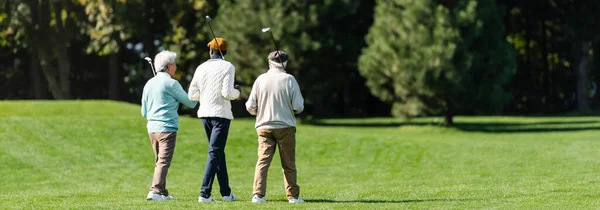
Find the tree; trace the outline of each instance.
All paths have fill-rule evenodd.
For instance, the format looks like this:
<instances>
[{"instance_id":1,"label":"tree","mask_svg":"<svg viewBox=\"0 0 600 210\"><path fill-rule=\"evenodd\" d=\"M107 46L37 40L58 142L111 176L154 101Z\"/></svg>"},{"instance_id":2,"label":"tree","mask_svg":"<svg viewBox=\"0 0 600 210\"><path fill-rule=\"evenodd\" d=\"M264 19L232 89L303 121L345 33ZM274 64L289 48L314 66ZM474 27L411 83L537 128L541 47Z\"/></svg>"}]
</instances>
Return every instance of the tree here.
<instances>
[{"instance_id":1,"label":"tree","mask_svg":"<svg viewBox=\"0 0 600 210\"><path fill-rule=\"evenodd\" d=\"M578 1L568 0L560 0L555 2L551 0L552 9L562 17L558 22L562 27L568 31L569 37L573 45L573 53L577 56L574 61L577 74L576 79L578 111L590 111L590 99L588 93L590 88L591 80L589 77L590 71L590 63L592 59L591 53L593 41L600 41L600 14L597 13L600 9L600 2L596 1L591 1L583 3Z\"/></svg>"},{"instance_id":2,"label":"tree","mask_svg":"<svg viewBox=\"0 0 600 210\"><path fill-rule=\"evenodd\" d=\"M216 1L194 0L176 0L163 5L166 16L170 24L166 34L162 41L162 46L178 54L179 75L187 75L190 77L182 77L180 82L189 83L198 65L205 61L204 58L208 59L208 50L205 45L210 41L212 36L208 30L206 19L206 15L214 17L217 12L218 5Z\"/></svg>"},{"instance_id":3,"label":"tree","mask_svg":"<svg viewBox=\"0 0 600 210\"><path fill-rule=\"evenodd\" d=\"M172 6L168 2L158 3L153 1L133 0L124 1L122 0L105 0L91 1L83 0L78 2L85 7L85 12L87 16L87 20L83 25L82 33L90 38L86 49L86 53L103 57L107 57L108 81L108 99L120 99L120 87L123 82L123 77L122 64L133 63L133 67L129 69L129 75L125 78L129 85L135 87L133 92L139 92L137 87L142 85L144 81L153 74L145 68L135 64L140 62L142 57L147 56L151 57L155 55L158 47L156 42L163 39L169 31L169 20L164 11ZM129 56L125 56L127 53L134 54L133 58L128 61L123 61ZM137 50L127 46L139 45L144 46Z\"/></svg>"},{"instance_id":4,"label":"tree","mask_svg":"<svg viewBox=\"0 0 600 210\"><path fill-rule=\"evenodd\" d=\"M88 21L85 26L84 34L90 38L86 53L108 57L108 96L112 99L118 99L119 87L123 80L120 62L133 66L126 68L129 74L125 76L126 84L131 86L130 90L135 93L140 92L143 82L152 75L146 66L134 65L141 62L134 57L154 56L161 49L171 50L179 54L177 61L180 70L177 74L178 79L186 79L183 75L187 73L191 75L199 63L197 43L205 43L208 39L203 33L204 14L210 14L216 11L213 6L217 2L197 0L180 0L165 2L160 2L137 0L122 1L108 0L100 0L96 1L79 1L85 8ZM136 55L128 61L120 61L128 57L124 55L132 53ZM143 47L136 49L132 49L134 45ZM205 52L204 47L201 52Z\"/></svg>"},{"instance_id":5,"label":"tree","mask_svg":"<svg viewBox=\"0 0 600 210\"><path fill-rule=\"evenodd\" d=\"M70 80L71 64L69 48L72 42L72 40L76 38L78 21L81 20L81 8L72 1L49 0L47 1L34 1L14 0L6 3L11 12L9 18L9 30L15 32L10 34L14 43L12 43L15 48L28 49L33 61L38 61L41 70L48 84L48 88L55 99L70 99L71 95Z\"/></svg>"},{"instance_id":6,"label":"tree","mask_svg":"<svg viewBox=\"0 0 600 210\"><path fill-rule=\"evenodd\" d=\"M121 50L125 44L136 32L143 31L144 21L134 21L137 19L130 14L139 14L144 5L142 1L131 0L129 1L114 1L108 0L88 1L84 0L79 2L85 8L85 12L87 16L87 21L82 24L82 33L90 38L87 46L86 53L101 56L108 56L108 61L106 67L108 71L108 79L107 90L109 99L118 100L120 97L119 87L122 82L120 59Z\"/></svg>"},{"instance_id":7,"label":"tree","mask_svg":"<svg viewBox=\"0 0 600 210\"><path fill-rule=\"evenodd\" d=\"M28 52L24 48L17 38L15 40L15 30L10 27L13 23L13 19L12 19L15 7L14 2L4 1L0 1L0 53L0 84L0 89L4 90L2 94L0 94L0 98L10 99L17 98L47 98L44 91L39 81L41 73L39 70L37 61L33 61L35 57L27 56ZM28 65L27 60L22 58L30 58L36 65ZM35 91L23 91L28 87ZM21 71L28 66L32 66L26 71ZM23 82L28 80L39 82ZM30 74L30 78L25 77Z\"/></svg>"},{"instance_id":8,"label":"tree","mask_svg":"<svg viewBox=\"0 0 600 210\"><path fill-rule=\"evenodd\" d=\"M268 69L266 57L275 47L269 34L262 33L261 28L270 27L280 49L289 53L291 57L287 69L288 73L296 77L303 92L307 106L306 112L318 117L329 115L362 115L368 112L368 108L375 109L380 107L381 102L370 95L357 70L356 60L365 44L363 37L372 21L373 1L354 1L340 0L318 1L291 0L287 1L276 0L256 1L223 1L212 25L216 35L224 37L230 44L230 51L225 57L236 66L236 80L247 88L243 88L242 97L247 96L255 79Z\"/></svg>"},{"instance_id":9,"label":"tree","mask_svg":"<svg viewBox=\"0 0 600 210\"><path fill-rule=\"evenodd\" d=\"M505 21L509 41L516 50L519 69L513 78L511 86L514 98L504 111L517 114L540 113L554 113L566 111L572 109L571 98L575 99L575 95L571 94L575 91L574 82L575 76L570 69L573 53L564 29L557 23L562 17L552 11L549 1L521 1L505 0L504 5L509 11Z\"/></svg>"},{"instance_id":10,"label":"tree","mask_svg":"<svg viewBox=\"0 0 600 210\"><path fill-rule=\"evenodd\" d=\"M600 9L598 1L590 1L582 2L566 0L521 1L510 0L498 1L508 8L509 13L506 17L505 25L507 29L509 40L518 53L517 58L519 68L512 83L514 98L506 110L515 113L556 113L578 109L583 110L589 109L589 102L588 89L594 86L587 84L594 75L589 66L592 50L587 47L598 40L598 20L600 16L596 11Z\"/></svg>"},{"instance_id":11,"label":"tree","mask_svg":"<svg viewBox=\"0 0 600 210\"><path fill-rule=\"evenodd\" d=\"M378 1L375 12L375 21L366 38L368 45L359 59L359 68L373 94L392 104L392 115L397 116L445 115L444 125L452 125L455 113L489 113L499 110L511 97L504 87L509 81L516 67L512 49L504 37L504 31L498 10L492 0L477 1L473 0L460 0L443 4L430 0L395 0L393 1Z\"/></svg>"}]
</instances>

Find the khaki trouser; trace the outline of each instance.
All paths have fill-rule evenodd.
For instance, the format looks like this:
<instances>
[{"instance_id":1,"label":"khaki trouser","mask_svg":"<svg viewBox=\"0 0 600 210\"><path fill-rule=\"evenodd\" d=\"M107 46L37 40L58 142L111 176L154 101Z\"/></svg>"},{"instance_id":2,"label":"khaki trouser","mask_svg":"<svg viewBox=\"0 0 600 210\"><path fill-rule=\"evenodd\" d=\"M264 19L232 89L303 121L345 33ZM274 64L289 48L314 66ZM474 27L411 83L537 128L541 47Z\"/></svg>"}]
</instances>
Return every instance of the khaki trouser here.
<instances>
[{"instance_id":1,"label":"khaki trouser","mask_svg":"<svg viewBox=\"0 0 600 210\"><path fill-rule=\"evenodd\" d=\"M149 135L154 153L155 159L155 167L153 179L152 184L150 190L157 194L165 195L169 195L168 191L166 188L166 177L169 169L176 143L176 132L163 132L159 133L149 133Z\"/></svg>"},{"instance_id":2,"label":"khaki trouser","mask_svg":"<svg viewBox=\"0 0 600 210\"><path fill-rule=\"evenodd\" d=\"M254 189L253 194L262 197L264 197L266 193L268 169L275 153L277 145L279 146L279 153L284 175L284 181L286 192L288 199L293 197L298 199L299 195L299 187L297 184L297 174L295 162L295 151L296 141L295 137L296 129L295 127L287 127L289 128L273 129L257 129L258 139L258 160L256 165L254 183Z\"/></svg>"}]
</instances>

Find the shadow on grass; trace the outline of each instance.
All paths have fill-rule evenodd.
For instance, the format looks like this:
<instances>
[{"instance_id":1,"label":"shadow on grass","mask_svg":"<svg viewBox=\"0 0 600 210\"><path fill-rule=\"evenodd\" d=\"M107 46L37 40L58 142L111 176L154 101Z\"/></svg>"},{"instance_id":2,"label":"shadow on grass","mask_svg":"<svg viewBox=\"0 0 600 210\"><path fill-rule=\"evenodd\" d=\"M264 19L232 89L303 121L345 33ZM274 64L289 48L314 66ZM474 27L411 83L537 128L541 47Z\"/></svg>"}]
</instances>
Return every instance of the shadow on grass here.
<instances>
[{"instance_id":1,"label":"shadow on grass","mask_svg":"<svg viewBox=\"0 0 600 210\"><path fill-rule=\"evenodd\" d=\"M600 120L586 120L584 121L553 121L531 122L488 122L484 121L478 122L455 122L453 127L459 130L470 132L510 133L519 133L554 132L584 131L595 130L600 130ZM361 127L365 128L382 127L423 126L438 126L442 127L443 125L439 123L427 122L413 122L409 121L401 122L359 122L355 123L347 122L325 122L318 120L311 120L309 121L303 121L304 124L329 127Z\"/></svg>"},{"instance_id":2,"label":"shadow on grass","mask_svg":"<svg viewBox=\"0 0 600 210\"><path fill-rule=\"evenodd\" d=\"M503 123L487 122L465 123L458 122L453 126L456 128L463 131L474 132L507 133L528 133L551 132L566 132L579 131L600 130L600 121L545 121L547 122L523 123Z\"/></svg>"},{"instance_id":3,"label":"shadow on grass","mask_svg":"<svg viewBox=\"0 0 600 210\"><path fill-rule=\"evenodd\" d=\"M448 202L467 201L471 201L476 200L478 199L423 199L401 200L341 200L319 199L312 199L310 200L305 200L305 202L310 203L409 203L430 202Z\"/></svg>"},{"instance_id":4,"label":"shadow on grass","mask_svg":"<svg viewBox=\"0 0 600 210\"><path fill-rule=\"evenodd\" d=\"M434 123L418 122L412 122L408 121L404 122L358 122L354 123L340 122L326 122L319 120L303 120L302 123L305 124L318 126L331 127L389 127L412 126L417 126L434 125L438 125Z\"/></svg>"}]
</instances>

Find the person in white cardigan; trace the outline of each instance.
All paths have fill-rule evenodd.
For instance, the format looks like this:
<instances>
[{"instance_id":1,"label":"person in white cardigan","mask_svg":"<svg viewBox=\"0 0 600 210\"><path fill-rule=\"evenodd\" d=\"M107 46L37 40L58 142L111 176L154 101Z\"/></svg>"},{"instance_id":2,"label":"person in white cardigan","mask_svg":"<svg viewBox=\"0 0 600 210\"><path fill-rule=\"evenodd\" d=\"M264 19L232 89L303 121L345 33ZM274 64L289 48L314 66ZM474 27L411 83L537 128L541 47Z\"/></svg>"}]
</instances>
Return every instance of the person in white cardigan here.
<instances>
[{"instance_id":1,"label":"person in white cardigan","mask_svg":"<svg viewBox=\"0 0 600 210\"><path fill-rule=\"evenodd\" d=\"M209 143L208 156L205 168L200 195L198 201L201 202L215 202L211 195L213 182L216 174L220 187L220 191L223 201L232 201L236 200L236 196L231 193L231 189L229 185L225 154L225 148L229 130L230 122L233 118L230 101L239 97L240 93L239 86L234 85L235 77L235 66L222 58L227 53L228 43L224 39L217 37L208 43L210 59L198 66L189 87L188 96L190 100L199 101L198 117L202 119L203 126Z\"/></svg>"},{"instance_id":2,"label":"person in white cardigan","mask_svg":"<svg viewBox=\"0 0 600 210\"><path fill-rule=\"evenodd\" d=\"M274 51L268 55L269 69L267 72L259 76L254 83L248 99L245 105L248 112L253 115L256 115L256 122L255 126L258 136L258 157L255 172L252 202L259 203L263 203L267 201L263 198L266 194L267 180L267 176L269 167L278 146L284 175L284 181L287 199L291 203L303 203L304 201L299 197L300 193L300 189L297 183L297 174L295 161L296 143L296 120L294 114L298 114L302 112L304 108L304 101L298 84L294 76L286 73L285 68L289 57L287 53L280 51Z\"/></svg>"}]
</instances>

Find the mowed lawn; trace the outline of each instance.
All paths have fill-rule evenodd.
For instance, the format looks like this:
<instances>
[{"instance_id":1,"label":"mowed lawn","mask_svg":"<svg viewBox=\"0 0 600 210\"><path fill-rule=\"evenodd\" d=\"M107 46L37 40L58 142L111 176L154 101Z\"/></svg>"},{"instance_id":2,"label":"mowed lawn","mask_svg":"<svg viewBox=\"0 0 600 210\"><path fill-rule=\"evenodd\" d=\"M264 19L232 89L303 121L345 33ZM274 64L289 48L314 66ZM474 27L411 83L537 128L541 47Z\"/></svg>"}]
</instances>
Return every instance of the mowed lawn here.
<instances>
[{"instance_id":1,"label":"mowed lawn","mask_svg":"<svg viewBox=\"0 0 600 210\"><path fill-rule=\"evenodd\" d=\"M235 119L232 123L226 150L230 180L233 192L239 196L237 202L197 203L207 152L207 141L199 119L181 117L176 150L168 178L168 187L175 201L151 202L145 200L152 177L154 157L138 105L106 101L5 101L0 103L0 181L0 209L265 209L577 209L600 209L600 117L457 117L454 129L437 126L433 117L407 121L392 118L327 120L299 124L297 134L297 164L301 197L307 202L303 204L289 204L285 199L282 173L278 155L274 160L269 173L266 204L251 204L252 188L257 146L253 119ZM221 201L216 183L212 195Z\"/></svg>"}]
</instances>

